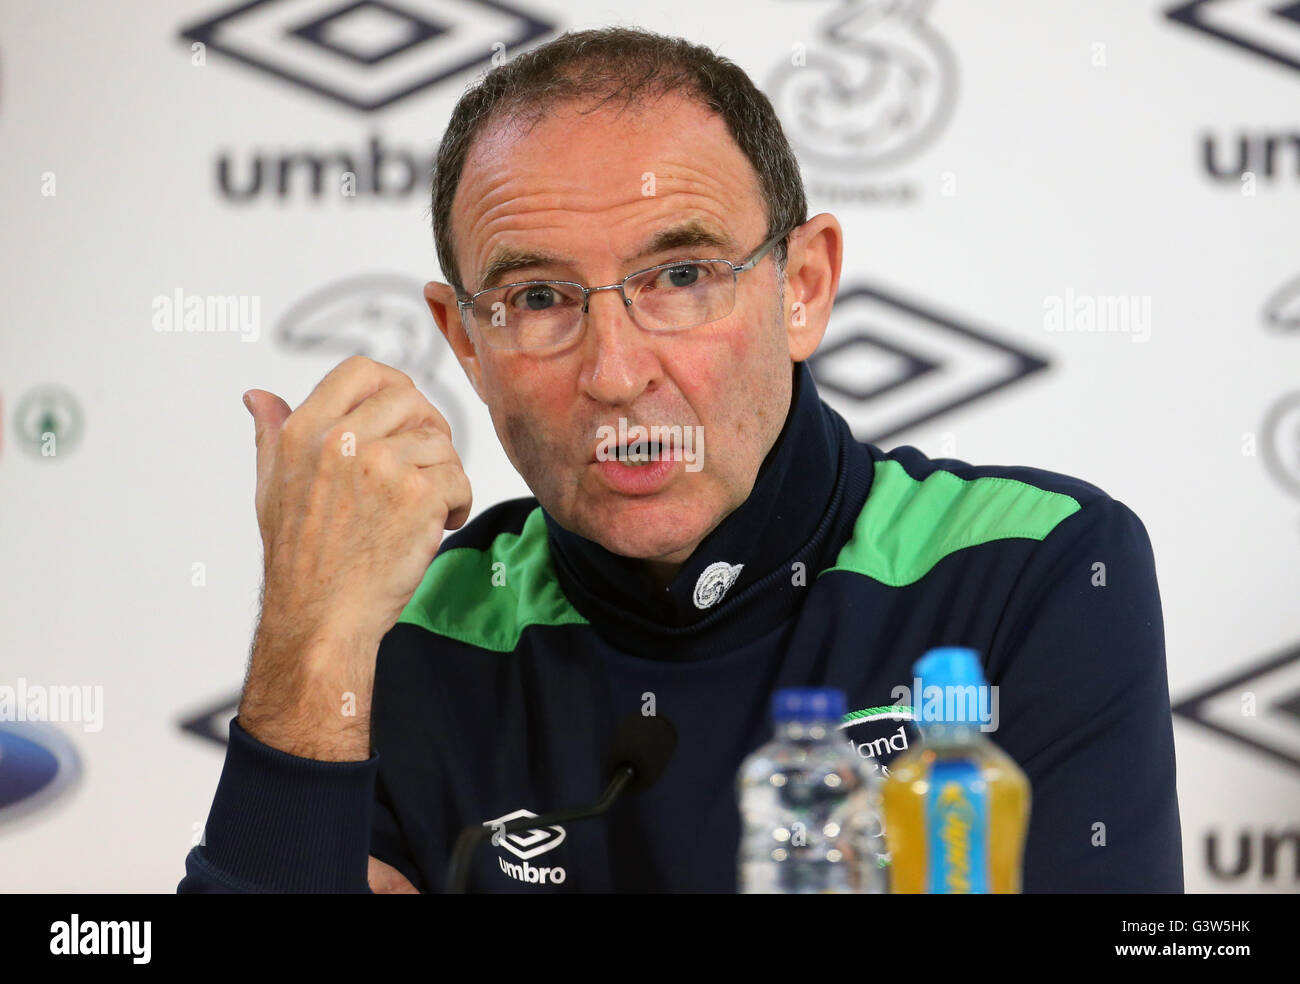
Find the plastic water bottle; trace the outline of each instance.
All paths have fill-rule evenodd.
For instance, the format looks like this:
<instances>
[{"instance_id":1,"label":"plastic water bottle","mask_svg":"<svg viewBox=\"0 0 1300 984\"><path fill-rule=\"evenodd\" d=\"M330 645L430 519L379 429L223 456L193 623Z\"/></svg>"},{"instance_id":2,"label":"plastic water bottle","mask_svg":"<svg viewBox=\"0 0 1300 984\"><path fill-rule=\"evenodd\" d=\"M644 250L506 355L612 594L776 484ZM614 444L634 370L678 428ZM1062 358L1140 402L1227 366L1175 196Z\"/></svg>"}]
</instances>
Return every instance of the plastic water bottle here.
<instances>
[{"instance_id":1,"label":"plastic water bottle","mask_svg":"<svg viewBox=\"0 0 1300 984\"><path fill-rule=\"evenodd\" d=\"M737 780L742 827L739 861L739 890L743 893L882 893L887 881L882 869L885 848L881 826L878 782L836 730L845 712L845 695L832 688L794 688L777 691L772 700L775 739L757 750L743 762Z\"/></svg>"},{"instance_id":2,"label":"plastic water bottle","mask_svg":"<svg viewBox=\"0 0 1300 984\"><path fill-rule=\"evenodd\" d=\"M923 742L896 758L882 791L891 861L891 891L897 894L1013 894L1021 891L1023 851L1031 800L1030 785L1019 765L982 733L981 709L989 706L988 688L976 650L963 647L942 647L931 650L914 665L917 692L912 696Z\"/></svg>"}]
</instances>

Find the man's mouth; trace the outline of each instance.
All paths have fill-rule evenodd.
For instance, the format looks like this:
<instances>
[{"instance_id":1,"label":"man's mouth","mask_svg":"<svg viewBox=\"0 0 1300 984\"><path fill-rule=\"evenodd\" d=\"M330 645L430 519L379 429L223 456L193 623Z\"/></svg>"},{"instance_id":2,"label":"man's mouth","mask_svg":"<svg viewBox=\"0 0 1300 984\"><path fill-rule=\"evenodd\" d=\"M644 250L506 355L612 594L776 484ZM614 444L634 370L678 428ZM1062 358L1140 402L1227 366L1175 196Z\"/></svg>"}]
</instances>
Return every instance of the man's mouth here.
<instances>
[{"instance_id":1,"label":"man's mouth","mask_svg":"<svg viewBox=\"0 0 1300 984\"><path fill-rule=\"evenodd\" d=\"M663 491L680 471L684 461L690 471L690 461L676 441L637 436L625 437L620 443L609 439L593 451L593 465L606 487L619 494L629 496L651 496Z\"/></svg>"}]
</instances>

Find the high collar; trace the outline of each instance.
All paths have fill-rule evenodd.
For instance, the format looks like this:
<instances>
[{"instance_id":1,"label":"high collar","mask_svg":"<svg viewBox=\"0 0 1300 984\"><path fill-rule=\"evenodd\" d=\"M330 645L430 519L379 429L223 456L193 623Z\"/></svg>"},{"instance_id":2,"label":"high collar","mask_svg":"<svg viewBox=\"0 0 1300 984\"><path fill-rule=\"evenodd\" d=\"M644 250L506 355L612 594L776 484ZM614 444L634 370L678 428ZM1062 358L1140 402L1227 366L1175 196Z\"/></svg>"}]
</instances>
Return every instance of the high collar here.
<instances>
[{"instance_id":1,"label":"high collar","mask_svg":"<svg viewBox=\"0 0 1300 984\"><path fill-rule=\"evenodd\" d=\"M792 401L779 437L760 467L749 497L699 543L666 588L656 585L639 559L619 555L565 528L543 509L557 576L570 601L611 645L636 655L660 659L696 658L736 647L779 624L800 604L808 586L843 542L866 497L872 471L864 447L856 443L843 419L821 401L806 362L794 365Z\"/></svg>"}]
</instances>

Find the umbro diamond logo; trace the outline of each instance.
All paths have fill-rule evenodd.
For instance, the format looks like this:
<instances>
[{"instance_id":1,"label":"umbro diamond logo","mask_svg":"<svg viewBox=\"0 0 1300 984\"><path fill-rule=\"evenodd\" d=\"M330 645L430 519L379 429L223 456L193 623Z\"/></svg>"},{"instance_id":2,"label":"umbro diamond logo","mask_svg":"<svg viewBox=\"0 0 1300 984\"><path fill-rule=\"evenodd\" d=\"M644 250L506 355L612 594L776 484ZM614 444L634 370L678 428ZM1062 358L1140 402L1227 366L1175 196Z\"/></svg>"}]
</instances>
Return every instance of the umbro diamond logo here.
<instances>
[{"instance_id":1,"label":"umbro diamond logo","mask_svg":"<svg viewBox=\"0 0 1300 984\"><path fill-rule=\"evenodd\" d=\"M519 859L519 863L508 862L504 857L498 856L498 864L502 872L515 880L533 884L562 884L567 876L566 870L561 866L543 867L530 864L528 860L556 849L567 838L563 826L555 826L505 833L500 832L501 826L518 818L532 818L538 815L528 810L521 809L484 822L484 826L495 828L492 841L495 846L502 847Z\"/></svg>"},{"instance_id":2,"label":"umbro diamond logo","mask_svg":"<svg viewBox=\"0 0 1300 984\"><path fill-rule=\"evenodd\" d=\"M503 834L499 837L494 835L493 843L504 848L520 859L527 860L552 850L559 846L566 838L566 832L562 826L551 826L544 828ZM522 817L532 818L538 815L530 811L521 809L486 822L483 826L494 827Z\"/></svg>"},{"instance_id":3,"label":"umbro diamond logo","mask_svg":"<svg viewBox=\"0 0 1300 984\"><path fill-rule=\"evenodd\" d=\"M554 25L500 0L402 0L401 4L374 0L251 0L185 26L180 35L193 44L363 113L379 110L492 60L509 57L555 29Z\"/></svg>"}]
</instances>

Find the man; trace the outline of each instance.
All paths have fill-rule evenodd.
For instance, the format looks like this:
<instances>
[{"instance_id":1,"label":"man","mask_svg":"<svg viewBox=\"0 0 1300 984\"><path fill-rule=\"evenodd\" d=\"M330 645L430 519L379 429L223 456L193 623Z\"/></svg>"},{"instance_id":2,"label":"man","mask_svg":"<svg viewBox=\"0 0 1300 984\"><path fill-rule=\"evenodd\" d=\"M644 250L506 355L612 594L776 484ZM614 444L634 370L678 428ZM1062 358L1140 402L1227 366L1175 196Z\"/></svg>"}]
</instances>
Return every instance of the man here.
<instances>
[{"instance_id":1,"label":"man","mask_svg":"<svg viewBox=\"0 0 1300 984\"><path fill-rule=\"evenodd\" d=\"M894 706L918 656L941 643L976 647L1000 696L994 740L1017 760L1033 784L1023 883L1026 891L1181 891L1181 850L1161 611L1150 545L1138 517L1092 484L1029 467L982 467L859 443L819 397L805 363L824 335L839 280L843 237L834 216L808 218L798 168L769 103L735 65L679 40L617 28L566 35L492 71L458 103L437 157L433 207L439 260L451 283L426 286L427 303L534 496L497 504L466 525L471 494L444 419L398 371L357 358L334 369L296 411L263 390L246 394L258 435L258 515L266 553L263 610L204 845L192 850L180 891L441 891L460 829L593 802L605 785L605 757L620 718L636 710L669 718L680 741L659 782L598 820L498 839L475 854L468 886L476 891L735 891L739 822L733 779L743 758L770 737L769 696L781 686L826 685L844 690L854 710ZM843 738L880 773L916 736L892 714L857 713L848 718Z\"/></svg>"}]
</instances>

